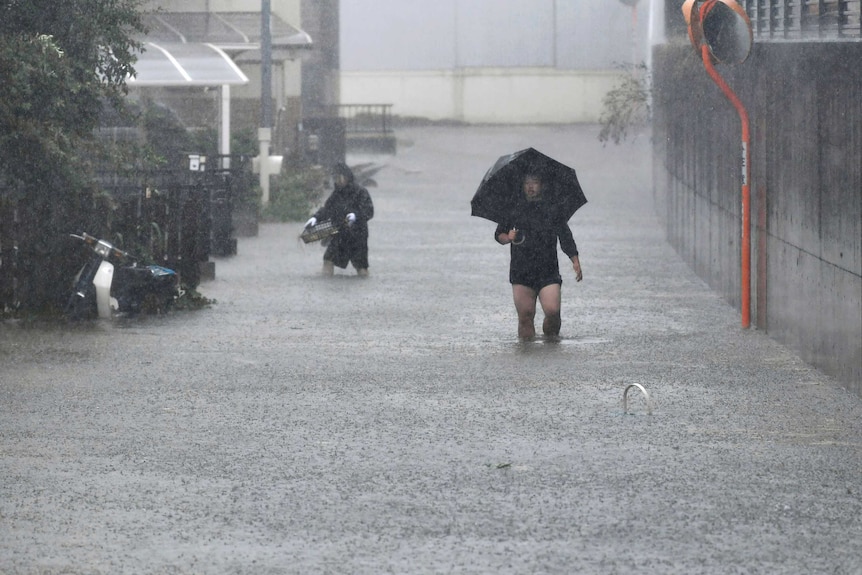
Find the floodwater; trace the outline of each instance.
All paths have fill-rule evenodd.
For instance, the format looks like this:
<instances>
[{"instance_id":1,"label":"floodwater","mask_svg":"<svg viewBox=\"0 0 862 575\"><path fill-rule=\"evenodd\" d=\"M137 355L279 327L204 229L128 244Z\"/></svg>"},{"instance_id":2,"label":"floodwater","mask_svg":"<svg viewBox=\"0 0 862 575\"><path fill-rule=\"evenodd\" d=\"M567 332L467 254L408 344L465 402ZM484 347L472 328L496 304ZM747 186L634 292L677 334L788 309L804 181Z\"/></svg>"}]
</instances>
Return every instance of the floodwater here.
<instances>
[{"instance_id":1,"label":"floodwater","mask_svg":"<svg viewBox=\"0 0 862 575\"><path fill-rule=\"evenodd\" d=\"M399 130L398 155L349 158L386 164L373 188L369 278L358 278L351 269L320 277L322 248L298 241L301 224L263 224L257 237L239 239L238 256L216 260L216 278L199 289L216 303L206 310L73 326L0 324L0 572L5 574L222 573L859 573L862 568L862 401L761 333L741 330L738 313L697 279L666 243L652 206L648 137L603 149L594 126L565 127L426 127ZM508 250L493 241L494 224L469 216L469 201L485 171L499 155L531 146L576 168L589 201L571 221L585 276L582 283L563 265L563 327L559 341L518 342L508 275ZM633 382L645 386L653 405L633 389L623 413L623 390Z\"/></svg>"}]
</instances>

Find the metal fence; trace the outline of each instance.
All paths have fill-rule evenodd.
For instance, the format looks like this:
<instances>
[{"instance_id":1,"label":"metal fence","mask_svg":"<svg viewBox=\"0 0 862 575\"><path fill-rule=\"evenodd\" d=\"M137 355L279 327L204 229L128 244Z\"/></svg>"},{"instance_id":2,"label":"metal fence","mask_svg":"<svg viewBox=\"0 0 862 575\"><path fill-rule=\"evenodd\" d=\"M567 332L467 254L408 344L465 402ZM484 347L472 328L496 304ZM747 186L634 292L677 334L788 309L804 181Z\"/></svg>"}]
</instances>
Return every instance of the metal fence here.
<instances>
[{"instance_id":1,"label":"metal fence","mask_svg":"<svg viewBox=\"0 0 862 575\"><path fill-rule=\"evenodd\" d=\"M21 224L17 207L13 202L5 202L0 199L0 311L7 308L13 307L18 300L19 283L18 278L20 266L19 257L19 247L18 238Z\"/></svg>"},{"instance_id":2,"label":"metal fence","mask_svg":"<svg viewBox=\"0 0 862 575\"><path fill-rule=\"evenodd\" d=\"M196 288L201 280L203 264L212 256L227 256L236 254L236 242L232 217L235 207L249 194L246 172L251 173L248 159L238 156L231 156L231 169L194 172L176 171L150 172L131 177L121 177L116 174L101 174L98 179L101 187L111 194L113 207L103 227L111 229L111 236L105 238L127 251L177 271L185 287ZM20 246L26 246L35 223L24 221L22 206L10 193L0 193L0 312L18 308L32 279L27 271L38 268L27 261L30 256ZM95 230L69 229L68 233L99 233Z\"/></svg>"},{"instance_id":3,"label":"metal fence","mask_svg":"<svg viewBox=\"0 0 862 575\"><path fill-rule=\"evenodd\" d=\"M200 263L208 260L211 250L212 210L209 190L204 185L174 184L165 187L143 186L136 189L126 189L115 197L115 206L111 214L111 234L106 239L135 255L176 270L187 288L196 288L201 278ZM52 262L37 262L38 255L24 248L32 239L35 222L28 222L21 214L25 212L19 200L0 200L0 311L18 309L27 298L28 287L37 279L31 275ZM68 257L70 261L81 257L70 245ZM98 234L98 230L69 229L68 233L88 232Z\"/></svg>"},{"instance_id":4,"label":"metal fence","mask_svg":"<svg viewBox=\"0 0 862 575\"><path fill-rule=\"evenodd\" d=\"M343 118L345 122L345 131L348 136L352 134L364 134L371 133L383 135L389 135L392 131L391 109L393 104L342 104L331 106L330 116Z\"/></svg>"},{"instance_id":5,"label":"metal fence","mask_svg":"<svg viewBox=\"0 0 862 575\"><path fill-rule=\"evenodd\" d=\"M755 41L798 41L823 40L862 40L861 0L743 0L743 4L752 24Z\"/></svg>"},{"instance_id":6,"label":"metal fence","mask_svg":"<svg viewBox=\"0 0 862 575\"><path fill-rule=\"evenodd\" d=\"M338 118L344 125L344 135L345 147L350 150L380 153L395 153L397 148L396 139L392 126L392 104L342 104L331 106L329 110L330 117Z\"/></svg>"}]
</instances>

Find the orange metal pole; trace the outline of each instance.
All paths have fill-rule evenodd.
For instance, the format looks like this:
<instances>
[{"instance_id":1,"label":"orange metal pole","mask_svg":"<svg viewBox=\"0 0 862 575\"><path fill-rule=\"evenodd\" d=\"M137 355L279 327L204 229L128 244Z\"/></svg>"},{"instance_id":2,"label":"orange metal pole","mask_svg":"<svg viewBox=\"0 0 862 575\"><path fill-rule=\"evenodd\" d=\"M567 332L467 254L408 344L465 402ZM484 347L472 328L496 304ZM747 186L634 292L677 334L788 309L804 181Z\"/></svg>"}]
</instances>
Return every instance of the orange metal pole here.
<instances>
[{"instance_id":1,"label":"orange metal pole","mask_svg":"<svg viewBox=\"0 0 862 575\"><path fill-rule=\"evenodd\" d=\"M750 133L748 114L743 104L732 90L714 68L709 48L704 42L701 46L702 57L706 71L731 102L739 114L742 126L742 219L741 242L741 310L742 327L747 329L750 325L750 273L751 269L750 224Z\"/></svg>"}]
</instances>

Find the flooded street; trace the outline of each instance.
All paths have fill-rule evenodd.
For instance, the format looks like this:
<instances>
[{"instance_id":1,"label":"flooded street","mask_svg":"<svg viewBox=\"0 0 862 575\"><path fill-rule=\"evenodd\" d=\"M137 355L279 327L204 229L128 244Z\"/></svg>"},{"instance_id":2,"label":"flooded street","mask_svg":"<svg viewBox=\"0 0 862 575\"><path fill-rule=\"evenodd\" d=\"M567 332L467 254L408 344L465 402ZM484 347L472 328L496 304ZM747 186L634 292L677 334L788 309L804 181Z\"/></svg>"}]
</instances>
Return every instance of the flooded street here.
<instances>
[{"instance_id":1,"label":"flooded street","mask_svg":"<svg viewBox=\"0 0 862 575\"><path fill-rule=\"evenodd\" d=\"M257 237L239 239L238 256L216 259L216 279L199 287L215 304L201 311L69 326L0 324L0 574L551 573L860 573L862 569L862 401L761 332L740 329L739 314L699 280L666 243L653 208L648 136L619 146L601 147L595 126L564 127L421 127L400 129L398 155L347 158L387 164L369 190L377 213L370 223L370 278L358 278L352 268L321 277L322 247L299 241L302 224L263 224ZM508 249L493 241L494 223L470 216L470 197L497 156L531 146L577 169L588 203L570 220L585 278L579 284L562 256L562 325L560 341L519 342L508 272ZM642 383L654 402L651 416L642 394L630 392L627 415L621 407L623 391L631 383Z\"/></svg>"}]
</instances>

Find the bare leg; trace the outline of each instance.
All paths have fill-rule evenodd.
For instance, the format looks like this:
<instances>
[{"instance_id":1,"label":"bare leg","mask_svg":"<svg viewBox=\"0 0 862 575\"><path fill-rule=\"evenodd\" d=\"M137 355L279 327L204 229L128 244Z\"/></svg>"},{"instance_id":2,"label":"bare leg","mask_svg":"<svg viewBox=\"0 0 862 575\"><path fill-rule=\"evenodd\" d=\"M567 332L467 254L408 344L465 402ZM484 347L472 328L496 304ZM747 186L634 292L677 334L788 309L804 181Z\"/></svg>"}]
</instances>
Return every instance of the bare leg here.
<instances>
[{"instance_id":1,"label":"bare leg","mask_svg":"<svg viewBox=\"0 0 862 575\"><path fill-rule=\"evenodd\" d=\"M535 291L530 288L523 285L513 284L512 286L514 302L518 317L518 336L522 339L532 339L535 335L535 330L534 321L536 310L536 301L537 295Z\"/></svg>"},{"instance_id":2,"label":"bare leg","mask_svg":"<svg viewBox=\"0 0 862 575\"><path fill-rule=\"evenodd\" d=\"M551 284L542 288L538 294L538 298L544 313L543 332L546 336L550 336L555 337L559 335L561 324L561 284Z\"/></svg>"}]
</instances>

